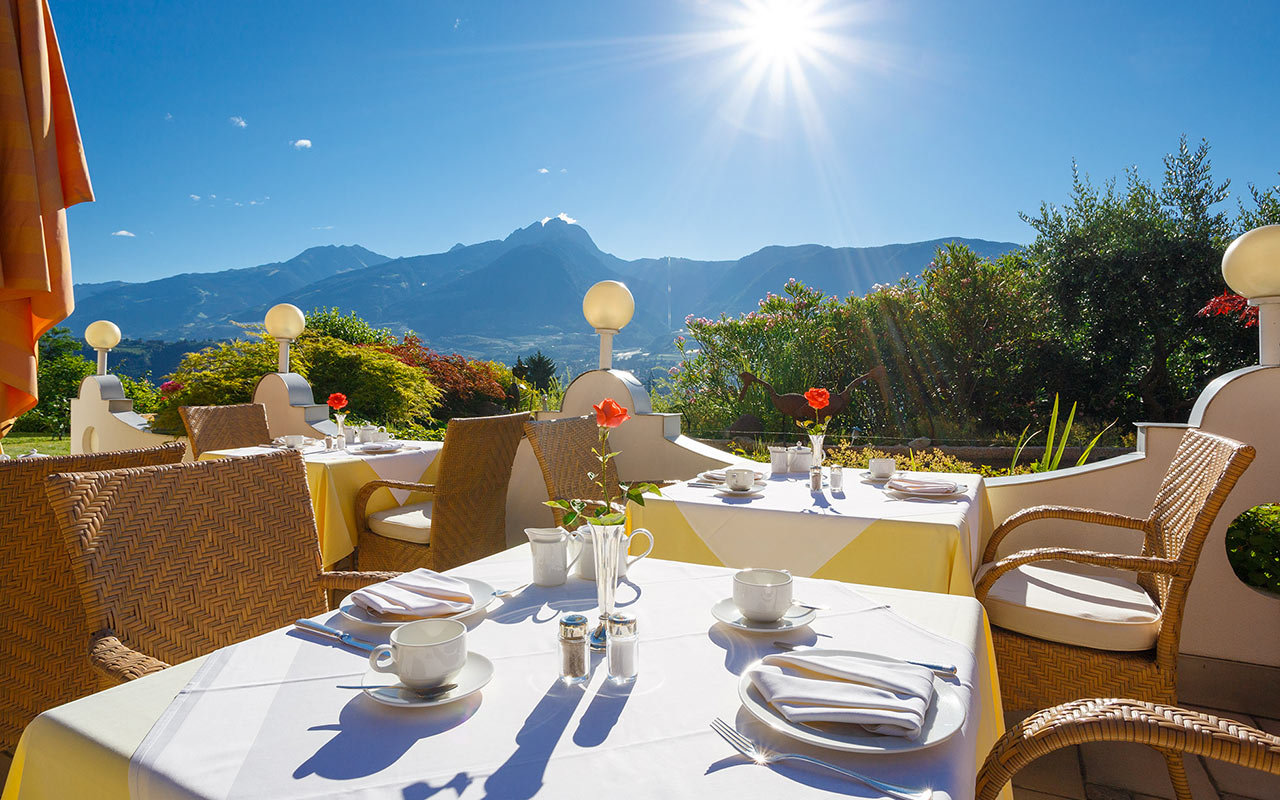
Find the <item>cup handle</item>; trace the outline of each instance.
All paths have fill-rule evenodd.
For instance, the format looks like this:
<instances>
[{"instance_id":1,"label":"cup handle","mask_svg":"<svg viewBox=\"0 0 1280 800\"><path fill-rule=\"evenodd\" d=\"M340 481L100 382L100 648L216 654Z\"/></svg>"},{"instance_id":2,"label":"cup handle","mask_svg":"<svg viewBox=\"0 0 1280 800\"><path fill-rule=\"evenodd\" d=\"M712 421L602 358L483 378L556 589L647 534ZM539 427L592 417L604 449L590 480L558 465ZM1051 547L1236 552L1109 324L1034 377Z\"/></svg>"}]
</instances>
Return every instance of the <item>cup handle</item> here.
<instances>
[{"instance_id":1,"label":"cup handle","mask_svg":"<svg viewBox=\"0 0 1280 800\"><path fill-rule=\"evenodd\" d=\"M652 533L648 529L638 528L631 532L629 539L633 541L636 536L641 534L645 535L649 542L648 546L643 553L629 558L627 562L628 566L631 566L651 553L654 546L654 538Z\"/></svg>"},{"instance_id":2,"label":"cup handle","mask_svg":"<svg viewBox=\"0 0 1280 800\"><path fill-rule=\"evenodd\" d=\"M575 544L577 545L577 551L569 561L566 566L566 570L572 569L581 556L584 548L582 536L576 532L572 532L568 534L568 542L570 547Z\"/></svg>"},{"instance_id":3,"label":"cup handle","mask_svg":"<svg viewBox=\"0 0 1280 800\"><path fill-rule=\"evenodd\" d=\"M394 651L390 645L378 645L370 652L369 661L372 669L378 672L387 673L395 673ZM390 656L385 662L380 659L383 655Z\"/></svg>"}]
</instances>

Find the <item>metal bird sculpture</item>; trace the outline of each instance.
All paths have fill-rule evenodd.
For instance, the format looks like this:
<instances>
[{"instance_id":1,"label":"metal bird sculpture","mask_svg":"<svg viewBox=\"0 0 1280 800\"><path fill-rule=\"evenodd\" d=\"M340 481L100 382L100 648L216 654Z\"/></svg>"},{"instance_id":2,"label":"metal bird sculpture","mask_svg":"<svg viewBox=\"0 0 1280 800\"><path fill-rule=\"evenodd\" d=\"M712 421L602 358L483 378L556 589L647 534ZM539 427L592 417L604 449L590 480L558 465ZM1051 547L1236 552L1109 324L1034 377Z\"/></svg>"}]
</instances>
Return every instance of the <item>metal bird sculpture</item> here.
<instances>
[{"instance_id":1,"label":"metal bird sculpture","mask_svg":"<svg viewBox=\"0 0 1280 800\"><path fill-rule=\"evenodd\" d=\"M752 385L759 384L765 388L778 411L798 421L815 420L815 412L802 393L778 394L770 384L747 371L739 373L742 388L739 395L740 402ZM883 365L878 365L866 373L856 378L840 392L831 394L829 405L817 412L817 421L825 421L847 410L851 402L853 390L860 385L870 379L875 379L882 387L887 374Z\"/></svg>"}]
</instances>

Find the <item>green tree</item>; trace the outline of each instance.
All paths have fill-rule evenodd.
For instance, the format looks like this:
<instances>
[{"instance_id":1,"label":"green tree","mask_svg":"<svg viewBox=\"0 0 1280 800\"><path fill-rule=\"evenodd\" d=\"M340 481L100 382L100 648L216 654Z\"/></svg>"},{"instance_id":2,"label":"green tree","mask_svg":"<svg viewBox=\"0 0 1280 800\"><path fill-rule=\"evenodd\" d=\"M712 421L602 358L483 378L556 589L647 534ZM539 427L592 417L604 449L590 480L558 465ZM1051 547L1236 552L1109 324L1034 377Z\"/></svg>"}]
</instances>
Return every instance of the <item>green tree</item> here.
<instances>
[{"instance_id":1,"label":"green tree","mask_svg":"<svg viewBox=\"0 0 1280 800\"><path fill-rule=\"evenodd\" d=\"M385 345L394 344L395 338L388 330L375 328L353 311L345 317L337 307L317 307L306 314L306 330L315 335L331 337L351 344L362 345L376 344Z\"/></svg>"},{"instance_id":2,"label":"green tree","mask_svg":"<svg viewBox=\"0 0 1280 800\"><path fill-rule=\"evenodd\" d=\"M1280 185L1263 190L1259 190L1255 185L1250 184L1249 188L1255 205L1252 209L1246 208L1241 202L1237 222L1237 231L1242 234L1252 229L1266 225L1280 224Z\"/></svg>"},{"instance_id":3,"label":"green tree","mask_svg":"<svg viewBox=\"0 0 1280 800\"><path fill-rule=\"evenodd\" d=\"M67 327L55 327L42 336L39 342L37 382L39 399L37 406L16 421L14 431L49 432L63 436L70 428L70 399L78 395L80 384L84 378L96 373L96 365L80 355L81 343L72 337Z\"/></svg>"},{"instance_id":4,"label":"green tree","mask_svg":"<svg viewBox=\"0 0 1280 800\"><path fill-rule=\"evenodd\" d=\"M533 387L541 391L549 389L556 374L557 368L555 363L550 357L545 355L539 349L536 353L529 357L524 364L526 371L526 378Z\"/></svg>"},{"instance_id":5,"label":"green tree","mask_svg":"<svg viewBox=\"0 0 1280 800\"><path fill-rule=\"evenodd\" d=\"M1157 421L1183 420L1199 390L1210 377L1242 364L1238 332L1215 328L1194 316L1207 300L1221 291L1220 259L1235 226L1225 212L1216 208L1228 195L1229 182L1215 183L1206 141L1191 149L1183 136L1177 152L1165 156L1165 178L1158 189L1129 169L1122 191L1111 180L1097 188L1073 166L1071 203L1060 209L1044 203L1037 216L1021 215L1038 233L1026 254L1029 265L1042 272L1057 320L1057 334L1071 355L1061 380L1070 385L1045 387L1078 396L1086 409L1131 420L1141 418Z\"/></svg>"}]
</instances>

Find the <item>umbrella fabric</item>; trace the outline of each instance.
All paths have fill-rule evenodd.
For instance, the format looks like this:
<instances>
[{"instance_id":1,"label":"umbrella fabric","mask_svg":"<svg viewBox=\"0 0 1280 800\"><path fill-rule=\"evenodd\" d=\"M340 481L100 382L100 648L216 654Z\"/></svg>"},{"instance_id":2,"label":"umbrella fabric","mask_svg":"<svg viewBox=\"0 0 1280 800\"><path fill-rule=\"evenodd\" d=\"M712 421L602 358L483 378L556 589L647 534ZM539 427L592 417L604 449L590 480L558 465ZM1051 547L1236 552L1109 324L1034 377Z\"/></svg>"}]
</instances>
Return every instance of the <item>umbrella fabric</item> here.
<instances>
[{"instance_id":1,"label":"umbrella fabric","mask_svg":"<svg viewBox=\"0 0 1280 800\"><path fill-rule=\"evenodd\" d=\"M34 407L37 401L37 342L40 336L69 315L74 308L65 209L74 204L94 200L82 145L47 0L11 0L0 5L0 438L10 429L15 418Z\"/></svg>"}]
</instances>

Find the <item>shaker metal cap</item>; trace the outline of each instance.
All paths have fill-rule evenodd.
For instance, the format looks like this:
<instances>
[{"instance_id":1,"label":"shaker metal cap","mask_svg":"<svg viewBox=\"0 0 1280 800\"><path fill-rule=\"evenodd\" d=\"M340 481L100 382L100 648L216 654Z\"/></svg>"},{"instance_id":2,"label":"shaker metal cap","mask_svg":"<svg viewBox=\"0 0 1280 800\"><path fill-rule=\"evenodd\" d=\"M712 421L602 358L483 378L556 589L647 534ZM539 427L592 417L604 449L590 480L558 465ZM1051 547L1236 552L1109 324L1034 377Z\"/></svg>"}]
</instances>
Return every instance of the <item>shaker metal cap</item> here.
<instances>
[{"instance_id":1,"label":"shaker metal cap","mask_svg":"<svg viewBox=\"0 0 1280 800\"><path fill-rule=\"evenodd\" d=\"M627 612L619 612L611 615L608 619L608 627L610 635L615 635L626 636L635 635L637 630L637 621L635 615Z\"/></svg>"},{"instance_id":2,"label":"shaker metal cap","mask_svg":"<svg viewBox=\"0 0 1280 800\"><path fill-rule=\"evenodd\" d=\"M563 616L560 621L559 628L560 636L567 639L582 639L586 638L588 621L585 615L578 613L571 613Z\"/></svg>"}]
</instances>

